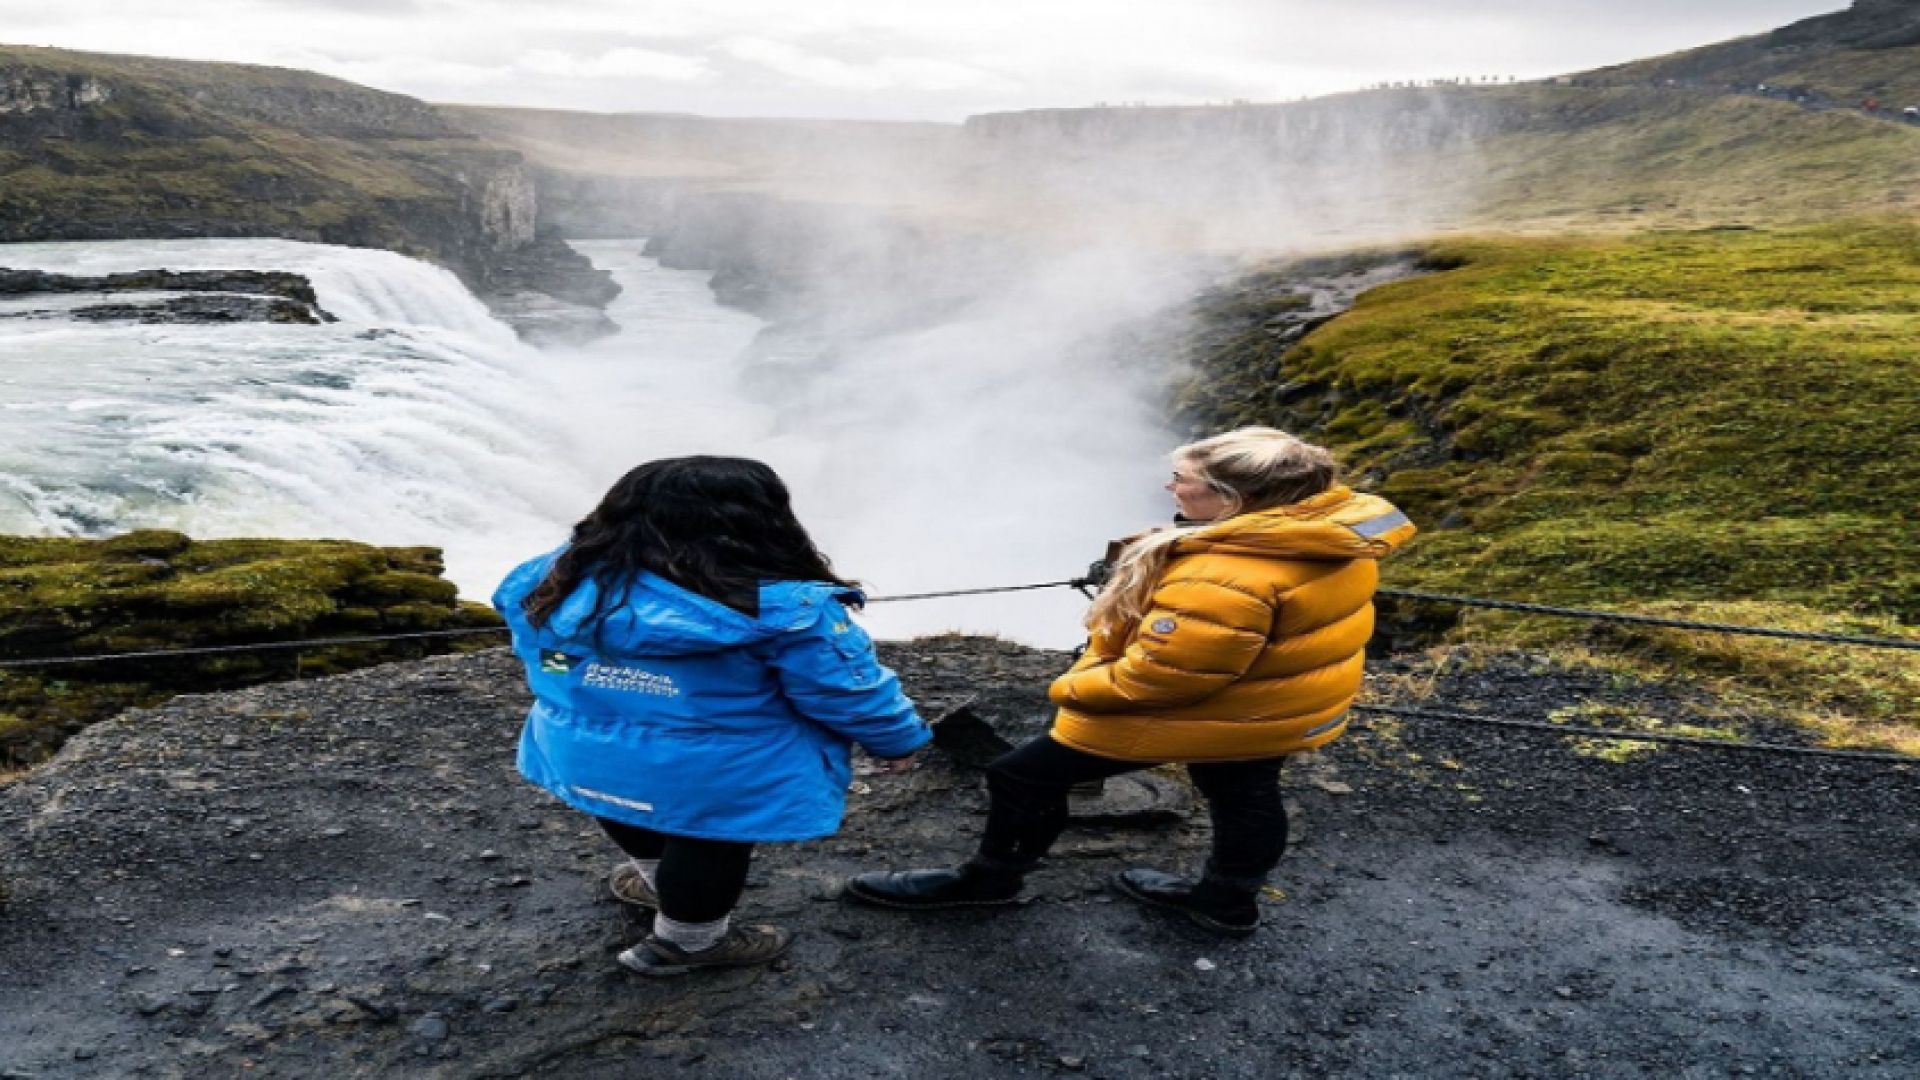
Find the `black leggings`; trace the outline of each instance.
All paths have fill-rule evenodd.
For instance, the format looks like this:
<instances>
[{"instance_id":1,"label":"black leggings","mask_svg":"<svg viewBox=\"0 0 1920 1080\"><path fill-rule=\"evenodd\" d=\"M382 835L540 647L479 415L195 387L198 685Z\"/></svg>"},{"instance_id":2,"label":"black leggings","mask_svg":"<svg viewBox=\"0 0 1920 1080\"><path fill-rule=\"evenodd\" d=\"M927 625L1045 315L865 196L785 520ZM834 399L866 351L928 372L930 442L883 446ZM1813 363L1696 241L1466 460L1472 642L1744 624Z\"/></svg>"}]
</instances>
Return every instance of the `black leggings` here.
<instances>
[{"instance_id":1,"label":"black leggings","mask_svg":"<svg viewBox=\"0 0 1920 1080\"><path fill-rule=\"evenodd\" d=\"M1067 824L1069 791L1074 785L1153 767L1151 763L1123 762L1080 752L1042 736L998 758L986 770L991 803L979 853L994 862L1027 867L1045 855ZM1220 884L1248 891L1257 890L1282 857L1287 843L1287 818L1277 781L1284 757L1250 761L1188 764L1188 772L1208 803L1213 828L1212 849L1205 876Z\"/></svg>"},{"instance_id":2,"label":"black leggings","mask_svg":"<svg viewBox=\"0 0 1920 1080\"><path fill-rule=\"evenodd\" d=\"M603 818L595 818L614 843L633 860L659 860L656 883L661 913L678 922L705 923L717 920L733 911L743 893L754 844L673 836Z\"/></svg>"}]
</instances>

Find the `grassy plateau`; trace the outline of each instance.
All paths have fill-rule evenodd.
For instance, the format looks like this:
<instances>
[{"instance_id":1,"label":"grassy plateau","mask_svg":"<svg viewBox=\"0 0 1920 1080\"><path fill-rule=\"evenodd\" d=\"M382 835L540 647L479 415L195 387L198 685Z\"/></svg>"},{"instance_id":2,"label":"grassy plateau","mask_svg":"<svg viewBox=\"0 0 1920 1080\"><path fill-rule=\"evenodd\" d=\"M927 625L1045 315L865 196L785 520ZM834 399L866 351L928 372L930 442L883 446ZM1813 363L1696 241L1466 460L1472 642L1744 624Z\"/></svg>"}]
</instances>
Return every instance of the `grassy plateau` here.
<instances>
[{"instance_id":1,"label":"grassy plateau","mask_svg":"<svg viewBox=\"0 0 1920 1080\"><path fill-rule=\"evenodd\" d=\"M1337 449L1359 477L1405 507L1428 531L1391 569L1389 585L1846 634L1913 637L1920 618L1920 472L1911 455L1920 440L1920 224L1886 218L1786 228L1650 232L1613 236L1455 238L1431 244L1425 258L1439 272L1365 293L1353 310L1289 348L1261 327L1298 304L1290 289L1215 298L1211 317L1240 327L1200 350L1185 404L1200 424L1270 423L1316 434ZM1920 748L1920 657L1900 653L1481 615L1466 622L1473 638L1615 653L1623 661L1702 675L1738 676L1727 688L1785 705L1841 742Z\"/></svg>"}]
</instances>

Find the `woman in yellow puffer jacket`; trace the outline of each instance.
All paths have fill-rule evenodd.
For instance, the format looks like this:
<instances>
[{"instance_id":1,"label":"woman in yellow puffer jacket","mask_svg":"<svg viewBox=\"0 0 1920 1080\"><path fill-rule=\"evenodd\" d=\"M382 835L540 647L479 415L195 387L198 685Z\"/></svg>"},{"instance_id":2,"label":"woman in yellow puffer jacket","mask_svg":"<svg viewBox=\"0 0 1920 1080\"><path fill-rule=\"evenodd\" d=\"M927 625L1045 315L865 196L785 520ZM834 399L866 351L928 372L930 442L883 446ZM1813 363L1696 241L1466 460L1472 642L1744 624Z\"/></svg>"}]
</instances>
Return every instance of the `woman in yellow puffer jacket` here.
<instances>
[{"instance_id":1,"label":"woman in yellow puffer jacket","mask_svg":"<svg viewBox=\"0 0 1920 1080\"><path fill-rule=\"evenodd\" d=\"M862 874L847 883L848 897L897 909L940 909L1017 902L1025 875L1044 855L1066 824L1068 791L1076 784L1170 762L1183 762L1208 804L1214 829L1212 854L1198 881L1140 868L1117 876L1119 891L1144 903L1181 912L1203 927L1225 934L1250 934L1258 922L1257 893L1285 850L1287 822L1276 778L1285 756L1338 738L1362 681L1365 645L1371 635L1378 561L1413 537L1415 526L1387 501L1338 485L1332 454L1278 430L1251 426L1179 448L1169 489L1178 504L1180 525L1129 541L1087 618L1092 637L1083 657L1049 689L1058 713L1050 733L1002 757L987 770L991 802L979 853L958 868Z\"/></svg>"}]
</instances>

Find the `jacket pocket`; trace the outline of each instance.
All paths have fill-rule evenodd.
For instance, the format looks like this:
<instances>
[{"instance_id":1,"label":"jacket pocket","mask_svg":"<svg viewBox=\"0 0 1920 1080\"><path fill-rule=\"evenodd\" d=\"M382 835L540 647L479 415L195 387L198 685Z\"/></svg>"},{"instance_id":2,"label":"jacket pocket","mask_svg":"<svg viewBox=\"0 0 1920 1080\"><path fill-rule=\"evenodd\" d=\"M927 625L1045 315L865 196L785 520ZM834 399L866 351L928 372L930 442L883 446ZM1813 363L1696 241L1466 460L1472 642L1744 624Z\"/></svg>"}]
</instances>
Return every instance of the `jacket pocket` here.
<instances>
[{"instance_id":1,"label":"jacket pocket","mask_svg":"<svg viewBox=\"0 0 1920 1080\"><path fill-rule=\"evenodd\" d=\"M836 628L828 636L830 646L841 663L843 673L856 686L869 686L880 680L881 672L871 639L862 629L849 623L844 630Z\"/></svg>"},{"instance_id":2,"label":"jacket pocket","mask_svg":"<svg viewBox=\"0 0 1920 1080\"><path fill-rule=\"evenodd\" d=\"M872 639L859 625L850 621L832 625L827 635L834 650L844 658L855 659L870 655L873 650Z\"/></svg>"}]
</instances>

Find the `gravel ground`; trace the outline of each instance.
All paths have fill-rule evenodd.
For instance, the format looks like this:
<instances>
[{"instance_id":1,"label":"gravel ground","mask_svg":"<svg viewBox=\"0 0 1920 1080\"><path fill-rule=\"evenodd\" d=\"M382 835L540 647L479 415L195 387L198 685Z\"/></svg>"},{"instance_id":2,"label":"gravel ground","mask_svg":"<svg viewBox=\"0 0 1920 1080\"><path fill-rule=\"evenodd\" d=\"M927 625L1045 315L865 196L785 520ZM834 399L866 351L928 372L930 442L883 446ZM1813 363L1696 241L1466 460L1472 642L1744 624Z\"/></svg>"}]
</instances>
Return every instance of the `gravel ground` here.
<instances>
[{"instance_id":1,"label":"gravel ground","mask_svg":"<svg viewBox=\"0 0 1920 1080\"><path fill-rule=\"evenodd\" d=\"M494 651L176 702L91 728L51 764L0 790L0 874L12 891L0 914L0 1078L175 1077L945 1078L1612 1077L1912 1077L1920 1074L1920 793L1913 767L1676 749L1618 762L1577 752L1565 737L1425 723L1376 723L1287 770L1298 836L1266 899L1266 927L1249 942L1224 942L1112 895L1105 880L1124 866L1194 867L1206 847L1204 814L1155 827L1077 826L1033 884L1038 900L1000 913L909 916L837 901L840 879L863 869L949 863L968 851L984 802L977 772L935 751L912 774L859 776L846 829L831 840L766 849L757 862L745 915L795 929L795 951L776 968L643 981L611 960L645 928L604 893L615 852L583 820L516 779L510 755L527 696L509 655ZM1067 656L954 637L885 648L929 713L964 701L1014 740L1042 729L1045 685ZM1677 716L1704 704L1682 690L1617 684L1525 656L1497 656L1422 680L1400 679L1413 661L1379 664L1378 695L1419 684L1435 705L1536 715L1592 697ZM1755 738L1794 740L1796 733L1754 717L1736 725Z\"/></svg>"}]
</instances>

